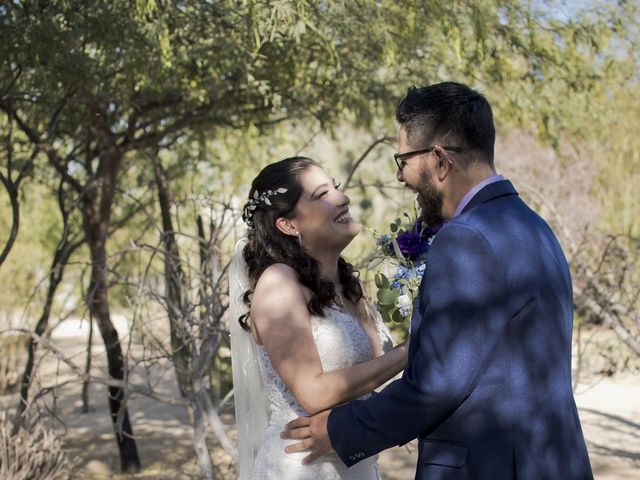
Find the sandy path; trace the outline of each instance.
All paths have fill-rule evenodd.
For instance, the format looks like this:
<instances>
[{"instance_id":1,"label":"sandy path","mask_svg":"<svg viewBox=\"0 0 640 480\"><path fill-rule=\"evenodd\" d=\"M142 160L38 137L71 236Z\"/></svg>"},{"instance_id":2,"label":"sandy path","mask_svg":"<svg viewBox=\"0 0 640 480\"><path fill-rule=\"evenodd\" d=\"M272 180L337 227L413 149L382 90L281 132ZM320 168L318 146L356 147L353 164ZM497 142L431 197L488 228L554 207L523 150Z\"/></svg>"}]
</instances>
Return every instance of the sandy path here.
<instances>
[{"instance_id":1,"label":"sandy path","mask_svg":"<svg viewBox=\"0 0 640 480\"><path fill-rule=\"evenodd\" d=\"M640 478L640 379L628 376L604 379L594 385L579 385L575 395L594 473L595 478L599 480L631 480ZM381 459L384 478L388 480L413 479L417 451L414 445L407 448L397 448L384 452Z\"/></svg>"},{"instance_id":2,"label":"sandy path","mask_svg":"<svg viewBox=\"0 0 640 480\"><path fill-rule=\"evenodd\" d=\"M130 410L144 470L138 475L126 477L114 474L118 471L119 462L108 414L105 387L93 384L90 393L93 412L81 415L80 385L74 383L60 390L56 399L56 408L66 427L65 448L79 463L77 479L159 479L195 478L196 468L190 434L191 429L186 412L182 407L166 405L144 397L133 396L130 401ZM640 479L640 379L628 375L604 379L588 385L580 385L575 393L596 479L605 480ZM415 470L416 448L411 445L392 449L381 454L383 478L389 480L413 479ZM218 447L213 452L221 478L232 478L233 467L230 458ZM165 393L176 394L173 372L169 370L161 375L157 374L158 388ZM84 348L78 340L66 338L60 342L68 353L80 353ZM229 433L233 435L232 406L224 411L223 419L229 426ZM14 405L15 398L0 397L0 403L4 408ZM94 363L96 370L104 363L104 355L97 354ZM48 375L59 368L53 360L47 364ZM83 362L78 356L77 363Z\"/></svg>"}]
</instances>

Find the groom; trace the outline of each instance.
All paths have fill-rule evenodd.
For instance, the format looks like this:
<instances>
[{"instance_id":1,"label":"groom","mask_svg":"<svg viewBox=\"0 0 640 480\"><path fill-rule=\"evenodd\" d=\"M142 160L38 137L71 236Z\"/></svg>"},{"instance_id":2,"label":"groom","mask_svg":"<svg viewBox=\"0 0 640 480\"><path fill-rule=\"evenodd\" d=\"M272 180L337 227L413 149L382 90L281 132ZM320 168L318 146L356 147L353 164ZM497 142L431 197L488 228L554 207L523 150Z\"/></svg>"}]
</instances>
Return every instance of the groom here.
<instances>
[{"instance_id":1,"label":"groom","mask_svg":"<svg viewBox=\"0 0 640 480\"><path fill-rule=\"evenodd\" d=\"M486 99L476 91L458 83L443 83L410 90L397 107L396 118L399 123L399 152L395 156L398 180L415 193L426 224L448 221L435 238L429 250L416 313L412 319L408 365L402 377L366 401L354 401L315 416L298 418L289 424L283 437L303 440L287 448L288 452L310 450L306 464L334 450L348 466L390 447L420 439L416 479L593 479L571 385L571 340L573 309L570 270L560 246L549 226L520 199L513 185L495 172L493 155L495 134L491 108Z\"/></svg>"}]
</instances>

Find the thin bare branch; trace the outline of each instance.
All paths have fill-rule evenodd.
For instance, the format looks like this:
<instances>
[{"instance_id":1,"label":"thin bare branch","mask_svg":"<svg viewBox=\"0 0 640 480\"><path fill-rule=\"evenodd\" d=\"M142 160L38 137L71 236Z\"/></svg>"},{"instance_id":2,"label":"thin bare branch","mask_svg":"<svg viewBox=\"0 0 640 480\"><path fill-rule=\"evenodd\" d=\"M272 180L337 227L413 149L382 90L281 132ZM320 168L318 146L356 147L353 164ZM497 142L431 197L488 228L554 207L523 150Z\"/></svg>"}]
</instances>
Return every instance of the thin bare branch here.
<instances>
[{"instance_id":1,"label":"thin bare branch","mask_svg":"<svg viewBox=\"0 0 640 480\"><path fill-rule=\"evenodd\" d=\"M362 154L351 166L346 181L345 179L343 190L346 191L349 187L352 179L356 171L360 166L361 164L373 150L377 146L382 143L390 142L394 138L386 135L373 141L365 150Z\"/></svg>"}]
</instances>

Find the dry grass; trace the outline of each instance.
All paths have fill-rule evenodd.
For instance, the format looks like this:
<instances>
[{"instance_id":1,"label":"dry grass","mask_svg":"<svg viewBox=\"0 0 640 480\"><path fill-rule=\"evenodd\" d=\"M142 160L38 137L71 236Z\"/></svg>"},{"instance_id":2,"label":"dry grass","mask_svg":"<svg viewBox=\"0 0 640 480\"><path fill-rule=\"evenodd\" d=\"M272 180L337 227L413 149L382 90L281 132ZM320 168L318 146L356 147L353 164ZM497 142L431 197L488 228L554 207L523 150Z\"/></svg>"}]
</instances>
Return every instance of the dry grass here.
<instances>
[{"instance_id":1,"label":"dry grass","mask_svg":"<svg viewBox=\"0 0 640 480\"><path fill-rule=\"evenodd\" d=\"M26 338L24 335L6 335L0 335L0 351L2 351L2 355L0 355L0 393L11 392L15 390L20 380L21 370L23 367L23 359L25 356L26 348L25 350Z\"/></svg>"},{"instance_id":2,"label":"dry grass","mask_svg":"<svg viewBox=\"0 0 640 480\"><path fill-rule=\"evenodd\" d=\"M30 428L20 430L16 435L11 435L11 426L4 413L0 417L0 478L7 480L63 480L71 478L74 462L70 461L62 447L62 443L55 433L44 428L37 424Z\"/></svg>"}]
</instances>

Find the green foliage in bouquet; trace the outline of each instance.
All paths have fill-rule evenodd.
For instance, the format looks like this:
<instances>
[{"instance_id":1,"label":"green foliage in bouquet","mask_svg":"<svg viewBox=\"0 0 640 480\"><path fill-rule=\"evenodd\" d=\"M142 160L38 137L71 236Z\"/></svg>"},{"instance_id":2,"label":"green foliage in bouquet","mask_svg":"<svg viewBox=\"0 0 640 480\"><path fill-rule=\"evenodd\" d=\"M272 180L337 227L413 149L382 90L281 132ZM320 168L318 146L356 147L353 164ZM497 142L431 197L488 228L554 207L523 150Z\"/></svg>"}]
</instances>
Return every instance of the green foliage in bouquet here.
<instances>
[{"instance_id":1,"label":"green foliage in bouquet","mask_svg":"<svg viewBox=\"0 0 640 480\"><path fill-rule=\"evenodd\" d=\"M425 226L421 220L416 220L405 213L406 224L399 218L390 224L390 234L376 235L377 250L373 260L369 264L370 269L379 269L375 276L377 306L385 322L402 322L411 317L414 301L418 292L426 266L426 259L428 250L435 235L442 226Z\"/></svg>"}]
</instances>

